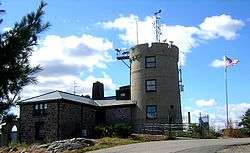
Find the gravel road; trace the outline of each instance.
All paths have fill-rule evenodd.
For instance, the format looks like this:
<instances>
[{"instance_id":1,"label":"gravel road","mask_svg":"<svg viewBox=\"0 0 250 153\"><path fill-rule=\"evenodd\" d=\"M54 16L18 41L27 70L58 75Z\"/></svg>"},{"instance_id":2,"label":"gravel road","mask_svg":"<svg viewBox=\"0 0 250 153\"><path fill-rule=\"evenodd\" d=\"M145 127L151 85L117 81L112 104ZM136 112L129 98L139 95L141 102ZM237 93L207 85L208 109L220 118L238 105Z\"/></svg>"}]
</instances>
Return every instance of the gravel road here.
<instances>
[{"instance_id":1,"label":"gravel road","mask_svg":"<svg viewBox=\"0 0 250 153\"><path fill-rule=\"evenodd\" d=\"M99 150L91 152L92 153L175 153L173 152L182 153L214 153L221 150L228 148L229 150L228 146L244 144L250 144L250 138L241 138L239 139L206 139L186 140L181 140L163 141L159 141L142 143L119 146L111 148Z\"/></svg>"}]
</instances>

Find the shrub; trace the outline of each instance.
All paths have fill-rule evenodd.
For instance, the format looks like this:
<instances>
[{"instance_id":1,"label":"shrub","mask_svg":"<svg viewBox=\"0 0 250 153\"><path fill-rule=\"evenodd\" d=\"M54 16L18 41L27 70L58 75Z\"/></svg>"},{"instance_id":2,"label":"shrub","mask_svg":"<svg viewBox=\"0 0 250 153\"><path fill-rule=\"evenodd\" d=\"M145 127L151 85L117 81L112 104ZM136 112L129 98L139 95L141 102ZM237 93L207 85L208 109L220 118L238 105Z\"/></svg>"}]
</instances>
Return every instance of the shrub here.
<instances>
[{"instance_id":1,"label":"shrub","mask_svg":"<svg viewBox=\"0 0 250 153\"><path fill-rule=\"evenodd\" d=\"M239 129L229 128L227 129L225 129L223 133L223 135L227 137L238 138L242 137L242 135Z\"/></svg>"},{"instance_id":2,"label":"shrub","mask_svg":"<svg viewBox=\"0 0 250 153\"><path fill-rule=\"evenodd\" d=\"M242 136L243 137L250 137L250 133L249 129L245 128L241 128L239 129Z\"/></svg>"},{"instance_id":3,"label":"shrub","mask_svg":"<svg viewBox=\"0 0 250 153\"><path fill-rule=\"evenodd\" d=\"M115 135L116 136L124 138L128 137L132 132L132 126L128 124L115 124L113 125L99 125L94 128L95 134L95 135L97 138L106 137L111 137Z\"/></svg>"},{"instance_id":4,"label":"shrub","mask_svg":"<svg viewBox=\"0 0 250 153\"><path fill-rule=\"evenodd\" d=\"M98 138L104 137L105 135L105 127L100 125L98 126L97 126L94 128L95 136Z\"/></svg>"},{"instance_id":5,"label":"shrub","mask_svg":"<svg viewBox=\"0 0 250 153\"><path fill-rule=\"evenodd\" d=\"M126 137L130 136L132 133L132 126L128 124L115 124L113 128L115 135L121 137L125 138Z\"/></svg>"}]
</instances>

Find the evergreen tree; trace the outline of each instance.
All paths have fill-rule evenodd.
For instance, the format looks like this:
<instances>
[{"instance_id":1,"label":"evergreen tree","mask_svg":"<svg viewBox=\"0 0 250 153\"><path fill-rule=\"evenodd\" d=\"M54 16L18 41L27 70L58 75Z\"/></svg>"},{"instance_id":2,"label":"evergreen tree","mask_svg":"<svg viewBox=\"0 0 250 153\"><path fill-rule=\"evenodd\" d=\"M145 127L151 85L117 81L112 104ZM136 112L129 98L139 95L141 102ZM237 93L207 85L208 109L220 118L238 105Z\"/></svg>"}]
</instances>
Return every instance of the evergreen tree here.
<instances>
[{"instance_id":1,"label":"evergreen tree","mask_svg":"<svg viewBox=\"0 0 250 153\"><path fill-rule=\"evenodd\" d=\"M50 26L48 22L43 23L42 18L44 14L44 9L47 4L42 1L38 9L34 12L32 12L23 17L20 22L16 22L13 28L10 30L1 34L0 35L0 125L2 120L7 120L12 117L7 116L10 107L16 104L17 100L19 99L19 95L23 87L29 84L36 83L36 79L34 75L42 69L39 65L34 67L30 65L29 57L31 56L35 46L37 45L37 38L40 33L44 31Z\"/></svg>"},{"instance_id":2,"label":"evergreen tree","mask_svg":"<svg viewBox=\"0 0 250 153\"><path fill-rule=\"evenodd\" d=\"M242 121L238 124L241 126L243 126L244 133L246 133L249 137L250 135L250 109L248 109L245 113L242 118Z\"/></svg>"},{"instance_id":3,"label":"evergreen tree","mask_svg":"<svg viewBox=\"0 0 250 153\"><path fill-rule=\"evenodd\" d=\"M4 14L5 12L5 10L1 9L0 10L0 15ZM3 19L0 18L0 25L2 23ZM1 1L0 3L0 7L2 5Z\"/></svg>"}]
</instances>

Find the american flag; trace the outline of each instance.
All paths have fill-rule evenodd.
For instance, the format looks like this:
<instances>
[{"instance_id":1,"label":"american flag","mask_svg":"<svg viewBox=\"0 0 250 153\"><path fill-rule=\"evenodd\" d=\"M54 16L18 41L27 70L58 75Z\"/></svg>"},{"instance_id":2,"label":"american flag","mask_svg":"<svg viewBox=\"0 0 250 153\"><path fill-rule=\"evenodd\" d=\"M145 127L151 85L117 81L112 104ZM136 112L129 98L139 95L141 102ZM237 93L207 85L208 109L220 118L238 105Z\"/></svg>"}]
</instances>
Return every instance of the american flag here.
<instances>
[{"instance_id":1,"label":"american flag","mask_svg":"<svg viewBox=\"0 0 250 153\"><path fill-rule=\"evenodd\" d=\"M225 65L226 67L233 66L239 63L239 60L237 59L233 59L226 56L225 57Z\"/></svg>"}]
</instances>

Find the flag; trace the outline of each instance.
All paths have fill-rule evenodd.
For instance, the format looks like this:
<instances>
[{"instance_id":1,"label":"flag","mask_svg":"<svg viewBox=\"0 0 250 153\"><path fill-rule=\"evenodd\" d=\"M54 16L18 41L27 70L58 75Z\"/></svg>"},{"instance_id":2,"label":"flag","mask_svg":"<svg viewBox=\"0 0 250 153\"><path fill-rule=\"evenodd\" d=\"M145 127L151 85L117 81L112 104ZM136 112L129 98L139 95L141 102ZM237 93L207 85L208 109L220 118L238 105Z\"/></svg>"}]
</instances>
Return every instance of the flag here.
<instances>
[{"instance_id":1,"label":"flag","mask_svg":"<svg viewBox=\"0 0 250 153\"><path fill-rule=\"evenodd\" d=\"M225 57L225 65L226 67L233 66L239 63L239 60L237 59L233 59L226 56Z\"/></svg>"}]
</instances>

